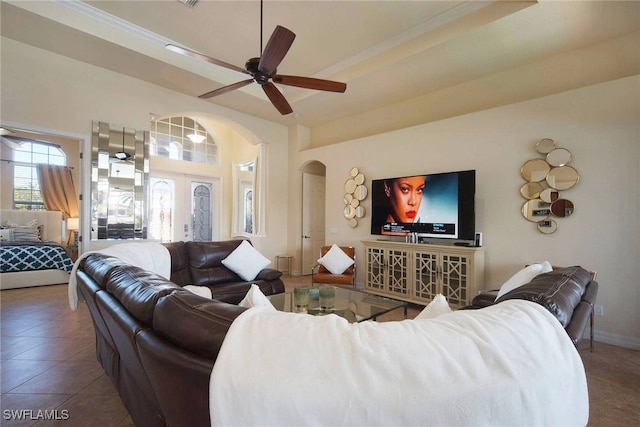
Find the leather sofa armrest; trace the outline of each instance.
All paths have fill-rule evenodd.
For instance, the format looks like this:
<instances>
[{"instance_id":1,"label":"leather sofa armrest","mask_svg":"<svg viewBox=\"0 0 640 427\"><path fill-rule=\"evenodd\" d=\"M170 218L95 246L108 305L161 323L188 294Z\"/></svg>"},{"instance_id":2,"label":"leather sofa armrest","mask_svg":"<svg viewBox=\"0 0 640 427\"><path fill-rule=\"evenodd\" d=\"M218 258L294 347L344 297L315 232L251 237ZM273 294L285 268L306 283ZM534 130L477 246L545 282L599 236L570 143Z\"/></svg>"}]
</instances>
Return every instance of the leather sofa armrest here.
<instances>
[{"instance_id":1,"label":"leather sofa armrest","mask_svg":"<svg viewBox=\"0 0 640 427\"><path fill-rule=\"evenodd\" d=\"M581 300L588 303L592 306L596 305L595 304L596 299L599 285L597 284L599 283L594 280L592 280L587 286L583 295L582 296Z\"/></svg>"},{"instance_id":2,"label":"leather sofa armrest","mask_svg":"<svg viewBox=\"0 0 640 427\"><path fill-rule=\"evenodd\" d=\"M574 311L570 321L565 329L574 344L577 345L582 339L590 318L592 311L592 307L587 301L581 301Z\"/></svg>"},{"instance_id":3,"label":"leather sofa armrest","mask_svg":"<svg viewBox=\"0 0 640 427\"><path fill-rule=\"evenodd\" d=\"M495 300L499 291L500 290L486 290L481 292L473 298L471 305L474 308L481 308L493 305L495 304Z\"/></svg>"},{"instance_id":4,"label":"leather sofa armrest","mask_svg":"<svg viewBox=\"0 0 640 427\"><path fill-rule=\"evenodd\" d=\"M281 277L282 276L282 272L276 269L266 268L259 272L255 279L258 280L272 281L277 279Z\"/></svg>"}]
</instances>

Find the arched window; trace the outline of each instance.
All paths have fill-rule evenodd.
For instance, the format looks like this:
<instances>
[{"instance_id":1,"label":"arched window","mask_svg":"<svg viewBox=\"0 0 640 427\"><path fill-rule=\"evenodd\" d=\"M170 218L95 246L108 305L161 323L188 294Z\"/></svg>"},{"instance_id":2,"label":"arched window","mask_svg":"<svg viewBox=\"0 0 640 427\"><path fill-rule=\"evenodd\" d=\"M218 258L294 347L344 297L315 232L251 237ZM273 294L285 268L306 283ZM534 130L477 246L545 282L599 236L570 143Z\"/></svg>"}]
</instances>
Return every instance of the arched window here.
<instances>
[{"instance_id":1,"label":"arched window","mask_svg":"<svg viewBox=\"0 0 640 427\"><path fill-rule=\"evenodd\" d=\"M156 156L207 164L212 165L218 165L218 148L213 138L201 124L191 117L177 116L154 120L151 122L150 141L150 153Z\"/></svg>"},{"instance_id":2,"label":"arched window","mask_svg":"<svg viewBox=\"0 0 640 427\"><path fill-rule=\"evenodd\" d=\"M43 201L38 180L36 165L40 163L66 166L66 158L65 154L58 145L50 143L29 140L22 138L15 138L8 136L3 139L13 150L13 209L40 210L46 210Z\"/></svg>"}]
</instances>

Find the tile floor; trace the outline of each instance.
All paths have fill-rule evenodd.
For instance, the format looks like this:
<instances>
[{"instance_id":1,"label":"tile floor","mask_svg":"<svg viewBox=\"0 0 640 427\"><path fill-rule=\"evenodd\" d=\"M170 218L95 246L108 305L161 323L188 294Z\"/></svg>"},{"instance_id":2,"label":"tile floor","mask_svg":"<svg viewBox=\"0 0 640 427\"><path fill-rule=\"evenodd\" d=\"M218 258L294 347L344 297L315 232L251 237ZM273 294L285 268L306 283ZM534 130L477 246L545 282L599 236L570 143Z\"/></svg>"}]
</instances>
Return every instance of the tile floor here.
<instances>
[{"instance_id":1,"label":"tile floor","mask_svg":"<svg viewBox=\"0 0 640 427\"><path fill-rule=\"evenodd\" d=\"M87 308L83 303L76 313L68 308L66 284L45 287L0 291L0 375L1 379L0 426L46 426L50 425L91 427L129 426L133 424L119 397L95 358L93 329ZM590 426L623 426L640 425L640 352L604 344L596 343L595 351L580 350L585 365L590 393ZM294 277L285 279L288 288L306 279ZM416 306L409 308L409 317L415 316L421 307ZM43 411L58 418L57 420L43 420ZM9 419L17 412L32 419ZM378 320L395 320L392 314Z\"/></svg>"}]
</instances>

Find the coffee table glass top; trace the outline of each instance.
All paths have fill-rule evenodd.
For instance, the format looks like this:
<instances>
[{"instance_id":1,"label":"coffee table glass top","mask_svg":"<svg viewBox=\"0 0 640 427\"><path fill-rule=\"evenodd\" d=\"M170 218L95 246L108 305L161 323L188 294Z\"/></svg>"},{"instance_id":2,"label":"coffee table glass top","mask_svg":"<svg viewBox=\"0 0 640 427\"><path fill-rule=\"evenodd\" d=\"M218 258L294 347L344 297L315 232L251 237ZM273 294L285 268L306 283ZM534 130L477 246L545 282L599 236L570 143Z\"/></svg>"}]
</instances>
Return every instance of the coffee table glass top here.
<instances>
[{"instance_id":1,"label":"coffee table glass top","mask_svg":"<svg viewBox=\"0 0 640 427\"><path fill-rule=\"evenodd\" d=\"M407 313L407 303L389 298L379 296L355 290L335 287L335 308L328 310L321 310L319 304L318 294L313 291L307 311L307 314L314 315L324 315L332 313L343 317L352 323L370 320L375 320L378 316L403 307L405 318ZM296 311L293 301L293 290L283 293L267 296L278 311L292 312Z\"/></svg>"}]
</instances>

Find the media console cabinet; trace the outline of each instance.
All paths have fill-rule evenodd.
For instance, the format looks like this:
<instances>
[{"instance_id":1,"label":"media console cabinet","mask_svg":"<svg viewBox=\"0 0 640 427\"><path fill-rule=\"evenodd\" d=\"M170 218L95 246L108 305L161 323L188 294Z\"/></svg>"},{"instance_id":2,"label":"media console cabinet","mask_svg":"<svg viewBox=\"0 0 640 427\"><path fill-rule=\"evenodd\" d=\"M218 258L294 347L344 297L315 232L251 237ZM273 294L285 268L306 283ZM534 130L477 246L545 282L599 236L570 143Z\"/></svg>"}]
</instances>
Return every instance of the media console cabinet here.
<instances>
[{"instance_id":1,"label":"media console cabinet","mask_svg":"<svg viewBox=\"0 0 640 427\"><path fill-rule=\"evenodd\" d=\"M484 288L484 248L399 242L374 240L362 241L365 249L365 290L368 292L423 305L427 305L437 294L442 293L452 307L459 307L469 305L476 294Z\"/></svg>"}]
</instances>

